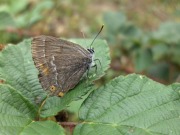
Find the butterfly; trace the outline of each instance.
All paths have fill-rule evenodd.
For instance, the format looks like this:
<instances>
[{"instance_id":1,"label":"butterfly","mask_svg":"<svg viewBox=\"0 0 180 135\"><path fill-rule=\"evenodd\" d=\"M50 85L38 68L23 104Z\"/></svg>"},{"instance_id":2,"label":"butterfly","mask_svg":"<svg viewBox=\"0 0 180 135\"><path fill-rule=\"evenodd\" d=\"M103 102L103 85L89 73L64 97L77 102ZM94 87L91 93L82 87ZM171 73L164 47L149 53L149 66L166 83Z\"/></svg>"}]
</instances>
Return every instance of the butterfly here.
<instances>
[{"instance_id":1,"label":"butterfly","mask_svg":"<svg viewBox=\"0 0 180 135\"><path fill-rule=\"evenodd\" d=\"M41 35L41 36L34 37L32 40L32 45L31 49L32 51L32 55L35 65L39 72L39 79L42 86L44 90L48 91L50 95L57 96L62 96L68 91L76 86L81 79L85 72L86 73L91 67L95 67L97 68L96 64L94 62L94 48L85 49L79 45L66 40L65 40L50 36ZM101 31L103 27L103 25L101 29L94 39L92 43L93 43L95 39Z\"/></svg>"}]
</instances>

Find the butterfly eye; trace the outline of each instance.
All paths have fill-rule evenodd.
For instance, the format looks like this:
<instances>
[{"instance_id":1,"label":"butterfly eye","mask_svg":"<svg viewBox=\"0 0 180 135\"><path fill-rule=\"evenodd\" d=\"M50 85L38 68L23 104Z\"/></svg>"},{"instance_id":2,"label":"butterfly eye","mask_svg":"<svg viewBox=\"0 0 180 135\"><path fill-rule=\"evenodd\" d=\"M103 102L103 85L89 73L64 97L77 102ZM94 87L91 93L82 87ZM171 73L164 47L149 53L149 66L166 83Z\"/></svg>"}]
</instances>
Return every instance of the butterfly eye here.
<instances>
[{"instance_id":1,"label":"butterfly eye","mask_svg":"<svg viewBox=\"0 0 180 135\"><path fill-rule=\"evenodd\" d=\"M87 49L91 54L94 53L94 48L90 49Z\"/></svg>"},{"instance_id":2,"label":"butterfly eye","mask_svg":"<svg viewBox=\"0 0 180 135\"><path fill-rule=\"evenodd\" d=\"M51 92L55 92L56 91L56 87L54 85L50 86L50 88Z\"/></svg>"}]
</instances>

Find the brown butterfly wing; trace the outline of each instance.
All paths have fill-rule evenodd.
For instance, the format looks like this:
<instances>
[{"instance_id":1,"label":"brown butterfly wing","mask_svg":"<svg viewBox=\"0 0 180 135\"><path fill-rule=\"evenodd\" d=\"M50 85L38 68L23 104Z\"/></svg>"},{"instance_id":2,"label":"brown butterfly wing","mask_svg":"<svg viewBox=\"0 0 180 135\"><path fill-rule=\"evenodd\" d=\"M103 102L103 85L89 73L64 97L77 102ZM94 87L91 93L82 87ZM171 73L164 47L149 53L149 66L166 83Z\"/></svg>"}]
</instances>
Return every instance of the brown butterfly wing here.
<instances>
[{"instance_id":1,"label":"brown butterfly wing","mask_svg":"<svg viewBox=\"0 0 180 135\"><path fill-rule=\"evenodd\" d=\"M32 43L32 54L35 64L39 71L39 76L40 82L43 88L44 89L48 91L53 95L58 95L59 92L66 92L76 86L76 85L80 80L83 75L86 71L91 62L92 62L91 57L89 52L80 46L71 42L53 37L47 36L41 36L33 38Z\"/></svg>"}]
</instances>

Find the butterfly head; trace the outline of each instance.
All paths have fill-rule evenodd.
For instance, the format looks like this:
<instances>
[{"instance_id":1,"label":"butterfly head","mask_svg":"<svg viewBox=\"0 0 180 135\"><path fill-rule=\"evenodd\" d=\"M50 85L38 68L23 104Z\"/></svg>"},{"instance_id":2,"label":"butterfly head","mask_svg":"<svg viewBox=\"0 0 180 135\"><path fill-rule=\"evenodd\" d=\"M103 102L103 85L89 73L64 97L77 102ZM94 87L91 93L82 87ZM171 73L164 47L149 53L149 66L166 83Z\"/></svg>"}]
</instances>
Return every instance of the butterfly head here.
<instances>
[{"instance_id":1,"label":"butterfly head","mask_svg":"<svg viewBox=\"0 0 180 135\"><path fill-rule=\"evenodd\" d=\"M94 48L89 48L91 49L86 49L91 53L89 54L94 54Z\"/></svg>"},{"instance_id":2,"label":"butterfly head","mask_svg":"<svg viewBox=\"0 0 180 135\"><path fill-rule=\"evenodd\" d=\"M94 48L91 48L87 49L90 54L91 60L90 65L89 63L89 68L92 67L94 67L96 65L94 61L94 52L95 54Z\"/></svg>"}]
</instances>

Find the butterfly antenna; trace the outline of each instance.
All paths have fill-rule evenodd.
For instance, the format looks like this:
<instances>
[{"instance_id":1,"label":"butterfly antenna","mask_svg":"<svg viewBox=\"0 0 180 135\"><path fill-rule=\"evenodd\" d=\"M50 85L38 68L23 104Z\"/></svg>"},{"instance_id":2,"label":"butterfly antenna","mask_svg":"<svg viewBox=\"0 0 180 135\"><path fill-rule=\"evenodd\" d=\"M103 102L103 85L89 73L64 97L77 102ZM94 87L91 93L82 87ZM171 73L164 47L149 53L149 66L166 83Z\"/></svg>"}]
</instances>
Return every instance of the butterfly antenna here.
<instances>
[{"instance_id":1,"label":"butterfly antenna","mask_svg":"<svg viewBox=\"0 0 180 135\"><path fill-rule=\"evenodd\" d=\"M90 45L90 49L92 49L92 44L93 44L95 40L101 32L104 26L103 24L100 30L93 40L91 44Z\"/></svg>"}]
</instances>

